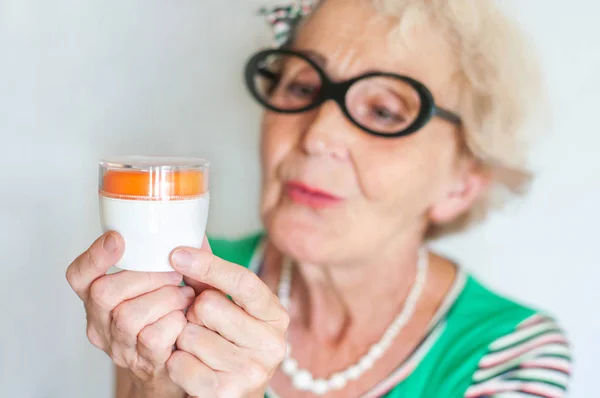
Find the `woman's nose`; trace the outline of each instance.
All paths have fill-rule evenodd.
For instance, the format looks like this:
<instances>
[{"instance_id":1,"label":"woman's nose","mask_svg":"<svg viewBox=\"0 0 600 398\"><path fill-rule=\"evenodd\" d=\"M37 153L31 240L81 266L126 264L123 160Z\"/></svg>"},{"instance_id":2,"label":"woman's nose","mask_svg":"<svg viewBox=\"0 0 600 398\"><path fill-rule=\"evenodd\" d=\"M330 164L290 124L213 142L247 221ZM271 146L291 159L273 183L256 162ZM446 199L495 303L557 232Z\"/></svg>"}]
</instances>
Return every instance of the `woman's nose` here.
<instances>
[{"instance_id":1,"label":"woman's nose","mask_svg":"<svg viewBox=\"0 0 600 398\"><path fill-rule=\"evenodd\" d=\"M328 101L312 112L312 119L305 132L302 145L304 149L309 155L320 156L329 156L338 160L347 160L349 157L349 150L353 137L353 131L340 108L334 101Z\"/></svg>"}]
</instances>

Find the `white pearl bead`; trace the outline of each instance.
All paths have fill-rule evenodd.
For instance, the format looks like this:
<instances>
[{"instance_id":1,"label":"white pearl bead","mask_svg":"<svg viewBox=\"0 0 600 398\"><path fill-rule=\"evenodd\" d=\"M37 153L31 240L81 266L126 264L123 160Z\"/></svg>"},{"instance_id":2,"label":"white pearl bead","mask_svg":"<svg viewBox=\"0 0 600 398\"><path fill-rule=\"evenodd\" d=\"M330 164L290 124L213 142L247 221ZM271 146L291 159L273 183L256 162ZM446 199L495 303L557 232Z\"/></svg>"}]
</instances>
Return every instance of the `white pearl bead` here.
<instances>
[{"instance_id":1,"label":"white pearl bead","mask_svg":"<svg viewBox=\"0 0 600 398\"><path fill-rule=\"evenodd\" d=\"M384 336L380 342L378 344L385 350L386 350L391 346L394 339L394 336Z\"/></svg>"},{"instance_id":2,"label":"white pearl bead","mask_svg":"<svg viewBox=\"0 0 600 398\"><path fill-rule=\"evenodd\" d=\"M382 357L385 352L385 348L378 344L374 344L370 349L368 355L368 356L374 360L376 360Z\"/></svg>"},{"instance_id":3,"label":"white pearl bead","mask_svg":"<svg viewBox=\"0 0 600 398\"><path fill-rule=\"evenodd\" d=\"M399 331L402 328L398 328L395 330L391 328L385 332L383 338L393 339L398 335Z\"/></svg>"},{"instance_id":4,"label":"white pearl bead","mask_svg":"<svg viewBox=\"0 0 600 398\"><path fill-rule=\"evenodd\" d=\"M345 376L350 380L357 380L362 374L362 372L358 365L354 365L345 371Z\"/></svg>"},{"instance_id":5,"label":"white pearl bead","mask_svg":"<svg viewBox=\"0 0 600 398\"><path fill-rule=\"evenodd\" d=\"M314 381L312 388L312 392L317 395L322 395L326 394L329 390L329 386L327 381L323 379L318 379Z\"/></svg>"},{"instance_id":6,"label":"white pearl bead","mask_svg":"<svg viewBox=\"0 0 600 398\"><path fill-rule=\"evenodd\" d=\"M311 389L313 382L312 375L308 371L304 370L300 370L294 374L292 378L292 381L295 388L301 391L307 391Z\"/></svg>"},{"instance_id":7,"label":"white pearl bead","mask_svg":"<svg viewBox=\"0 0 600 398\"><path fill-rule=\"evenodd\" d=\"M335 373L331 378L328 383L330 388L334 390L338 390L342 389L346 386L347 382L347 380L345 376L344 375L340 373Z\"/></svg>"},{"instance_id":8,"label":"white pearl bead","mask_svg":"<svg viewBox=\"0 0 600 398\"><path fill-rule=\"evenodd\" d=\"M396 336L397 334L401 329L403 325L399 324L393 324L386 332L386 334L390 336Z\"/></svg>"},{"instance_id":9,"label":"white pearl bead","mask_svg":"<svg viewBox=\"0 0 600 398\"><path fill-rule=\"evenodd\" d=\"M282 363L281 367L282 367L283 372L288 375L292 375L298 368L298 366L297 361L291 358L286 358Z\"/></svg>"},{"instance_id":10,"label":"white pearl bead","mask_svg":"<svg viewBox=\"0 0 600 398\"><path fill-rule=\"evenodd\" d=\"M373 367L374 363L374 361L370 358L367 356L361 359L358 365L360 369L364 372L368 371L369 370Z\"/></svg>"}]
</instances>

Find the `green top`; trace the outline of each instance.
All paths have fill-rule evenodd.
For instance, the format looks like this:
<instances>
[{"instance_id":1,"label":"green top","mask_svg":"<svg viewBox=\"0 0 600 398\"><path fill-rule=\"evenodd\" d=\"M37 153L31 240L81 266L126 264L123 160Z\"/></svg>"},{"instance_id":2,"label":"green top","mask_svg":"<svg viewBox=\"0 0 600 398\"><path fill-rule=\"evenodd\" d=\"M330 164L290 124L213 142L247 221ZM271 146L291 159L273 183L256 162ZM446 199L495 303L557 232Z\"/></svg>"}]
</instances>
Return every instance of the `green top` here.
<instances>
[{"instance_id":1,"label":"green top","mask_svg":"<svg viewBox=\"0 0 600 398\"><path fill-rule=\"evenodd\" d=\"M502 393L512 393L511 397L564 397L568 383L571 364L571 354L569 345L562 331L551 318L493 293L471 276L460 271L455 283L431 324L427 335L406 361L374 388L368 396L382 396L390 398L411 397L443 398L464 397L500 397ZM261 245L263 235L259 234L237 240L210 239L212 249L216 256L251 269L256 272L262 258Z\"/></svg>"}]
</instances>

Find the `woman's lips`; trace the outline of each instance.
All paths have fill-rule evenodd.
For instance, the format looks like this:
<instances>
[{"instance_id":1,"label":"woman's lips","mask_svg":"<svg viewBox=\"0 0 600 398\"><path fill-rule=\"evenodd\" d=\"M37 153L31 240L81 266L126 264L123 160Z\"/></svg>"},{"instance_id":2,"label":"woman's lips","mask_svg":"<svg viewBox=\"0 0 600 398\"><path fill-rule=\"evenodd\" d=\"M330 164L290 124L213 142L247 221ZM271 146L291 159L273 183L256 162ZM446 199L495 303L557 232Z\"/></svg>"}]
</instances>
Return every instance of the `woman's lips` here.
<instances>
[{"instance_id":1,"label":"woman's lips","mask_svg":"<svg viewBox=\"0 0 600 398\"><path fill-rule=\"evenodd\" d=\"M301 204L314 208L326 208L335 206L341 203L343 199L326 192L299 182L286 182L285 189L287 194L290 199L295 202Z\"/></svg>"}]
</instances>

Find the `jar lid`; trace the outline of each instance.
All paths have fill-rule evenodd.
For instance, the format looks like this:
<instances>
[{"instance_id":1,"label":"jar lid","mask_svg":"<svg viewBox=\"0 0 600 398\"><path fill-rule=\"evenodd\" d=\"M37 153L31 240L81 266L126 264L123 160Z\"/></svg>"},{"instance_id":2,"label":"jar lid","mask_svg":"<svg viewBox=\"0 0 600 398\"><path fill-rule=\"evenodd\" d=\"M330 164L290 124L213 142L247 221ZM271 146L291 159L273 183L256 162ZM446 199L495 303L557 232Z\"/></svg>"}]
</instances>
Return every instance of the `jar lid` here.
<instances>
[{"instance_id":1,"label":"jar lid","mask_svg":"<svg viewBox=\"0 0 600 398\"><path fill-rule=\"evenodd\" d=\"M174 200L189 199L201 196L208 192L208 180L209 162L200 158L178 157L134 156L108 158L99 162L99 193L105 196L119 199L142 200Z\"/></svg>"}]
</instances>

